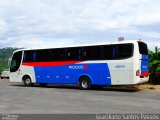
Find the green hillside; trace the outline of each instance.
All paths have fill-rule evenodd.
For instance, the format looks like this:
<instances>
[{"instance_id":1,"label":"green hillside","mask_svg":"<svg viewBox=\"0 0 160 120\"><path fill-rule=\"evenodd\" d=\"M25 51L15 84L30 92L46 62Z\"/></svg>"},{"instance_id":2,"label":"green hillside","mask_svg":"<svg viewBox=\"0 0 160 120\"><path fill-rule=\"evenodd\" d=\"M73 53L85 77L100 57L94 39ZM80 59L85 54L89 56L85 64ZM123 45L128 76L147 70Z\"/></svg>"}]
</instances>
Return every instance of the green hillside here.
<instances>
[{"instance_id":1,"label":"green hillside","mask_svg":"<svg viewBox=\"0 0 160 120\"><path fill-rule=\"evenodd\" d=\"M9 47L8 48L4 48L0 49L0 71L1 73L4 69L8 69L9 68L8 64L8 60L12 55L13 51L17 50L17 48L13 48Z\"/></svg>"}]
</instances>

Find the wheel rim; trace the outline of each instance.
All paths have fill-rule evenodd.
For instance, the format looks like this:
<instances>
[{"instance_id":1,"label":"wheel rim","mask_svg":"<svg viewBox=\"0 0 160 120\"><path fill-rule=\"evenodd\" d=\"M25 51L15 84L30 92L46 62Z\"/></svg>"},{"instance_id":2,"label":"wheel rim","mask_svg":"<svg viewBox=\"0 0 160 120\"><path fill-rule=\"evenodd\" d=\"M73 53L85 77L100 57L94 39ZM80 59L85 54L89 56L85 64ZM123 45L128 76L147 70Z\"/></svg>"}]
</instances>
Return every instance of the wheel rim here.
<instances>
[{"instance_id":1,"label":"wheel rim","mask_svg":"<svg viewBox=\"0 0 160 120\"><path fill-rule=\"evenodd\" d=\"M88 88L88 81L87 80L83 80L81 84L83 88Z\"/></svg>"},{"instance_id":2,"label":"wheel rim","mask_svg":"<svg viewBox=\"0 0 160 120\"><path fill-rule=\"evenodd\" d=\"M29 78L25 80L26 85L29 85L30 83L30 79Z\"/></svg>"}]
</instances>

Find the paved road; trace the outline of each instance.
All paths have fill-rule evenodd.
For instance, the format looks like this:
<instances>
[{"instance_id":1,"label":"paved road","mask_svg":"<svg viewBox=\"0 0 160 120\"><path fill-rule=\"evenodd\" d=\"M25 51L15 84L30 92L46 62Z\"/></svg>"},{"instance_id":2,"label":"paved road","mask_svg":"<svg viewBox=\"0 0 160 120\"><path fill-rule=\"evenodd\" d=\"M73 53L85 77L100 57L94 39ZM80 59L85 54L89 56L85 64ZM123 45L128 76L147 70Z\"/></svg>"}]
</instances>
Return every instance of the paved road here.
<instances>
[{"instance_id":1,"label":"paved road","mask_svg":"<svg viewBox=\"0 0 160 120\"><path fill-rule=\"evenodd\" d=\"M88 91L80 90L75 87L60 86L38 87L40 86L31 87L27 87L20 85L7 82L9 81L5 79L4 80L0 80L0 113L29 113L34 114L38 113L38 114L42 113L46 114L67 113L96 113L94 114L101 113L159 113L160 111L160 91L145 91L145 90L133 92L121 91L115 91L106 89L100 90L86 90Z\"/></svg>"}]
</instances>

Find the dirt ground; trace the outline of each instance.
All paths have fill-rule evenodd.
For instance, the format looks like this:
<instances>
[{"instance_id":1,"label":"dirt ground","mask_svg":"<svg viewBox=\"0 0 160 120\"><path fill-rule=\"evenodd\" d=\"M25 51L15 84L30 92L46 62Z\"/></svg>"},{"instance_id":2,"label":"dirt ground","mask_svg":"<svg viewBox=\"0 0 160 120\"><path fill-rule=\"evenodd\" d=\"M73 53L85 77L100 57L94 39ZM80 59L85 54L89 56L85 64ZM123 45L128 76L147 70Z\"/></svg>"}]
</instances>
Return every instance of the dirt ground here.
<instances>
[{"instance_id":1,"label":"dirt ground","mask_svg":"<svg viewBox=\"0 0 160 120\"><path fill-rule=\"evenodd\" d=\"M143 84L135 86L139 88L139 89L146 90L160 90L160 85L156 85L146 84Z\"/></svg>"}]
</instances>

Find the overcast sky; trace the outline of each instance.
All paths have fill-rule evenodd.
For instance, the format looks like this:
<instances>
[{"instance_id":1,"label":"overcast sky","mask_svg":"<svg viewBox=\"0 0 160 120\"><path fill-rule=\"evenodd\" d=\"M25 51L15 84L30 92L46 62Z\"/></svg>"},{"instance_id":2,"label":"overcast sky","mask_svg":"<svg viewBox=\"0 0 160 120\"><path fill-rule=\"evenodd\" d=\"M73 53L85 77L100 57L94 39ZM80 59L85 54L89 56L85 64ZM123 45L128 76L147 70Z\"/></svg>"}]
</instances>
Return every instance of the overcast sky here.
<instances>
[{"instance_id":1,"label":"overcast sky","mask_svg":"<svg viewBox=\"0 0 160 120\"><path fill-rule=\"evenodd\" d=\"M74 44L84 44L102 42L112 42L117 41L117 37L124 36L126 40L135 39L141 39L148 43L149 48L153 50L156 44L159 48L160 46L160 0L0 0L0 48L7 47L23 47L27 48L48 47L53 47Z\"/></svg>"}]
</instances>

